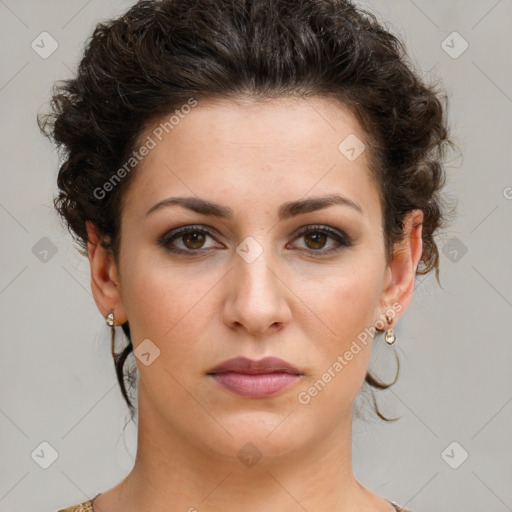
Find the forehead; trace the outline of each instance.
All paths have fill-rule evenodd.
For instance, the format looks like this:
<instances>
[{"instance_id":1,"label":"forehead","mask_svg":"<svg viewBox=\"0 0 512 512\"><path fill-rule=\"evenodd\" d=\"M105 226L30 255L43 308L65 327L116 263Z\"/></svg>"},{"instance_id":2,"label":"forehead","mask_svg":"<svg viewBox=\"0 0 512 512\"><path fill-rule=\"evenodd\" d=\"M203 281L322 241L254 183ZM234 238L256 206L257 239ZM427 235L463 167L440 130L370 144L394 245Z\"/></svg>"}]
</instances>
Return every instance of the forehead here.
<instances>
[{"instance_id":1,"label":"forehead","mask_svg":"<svg viewBox=\"0 0 512 512\"><path fill-rule=\"evenodd\" d=\"M152 119L139 138L139 146L149 142L153 147L138 165L124 204L132 209L147 208L168 195L197 196L223 203L231 203L236 214L237 202L249 199L270 205L276 200L276 208L285 200L297 199L306 195L319 195L338 192L358 202L367 204L365 210L369 216L379 217L378 192L369 171L369 154L365 147L365 134L353 114L343 105L333 99L288 97L261 101L249 99L231 99L199 101L194 107Z\"/></svg>"}]
</instances>

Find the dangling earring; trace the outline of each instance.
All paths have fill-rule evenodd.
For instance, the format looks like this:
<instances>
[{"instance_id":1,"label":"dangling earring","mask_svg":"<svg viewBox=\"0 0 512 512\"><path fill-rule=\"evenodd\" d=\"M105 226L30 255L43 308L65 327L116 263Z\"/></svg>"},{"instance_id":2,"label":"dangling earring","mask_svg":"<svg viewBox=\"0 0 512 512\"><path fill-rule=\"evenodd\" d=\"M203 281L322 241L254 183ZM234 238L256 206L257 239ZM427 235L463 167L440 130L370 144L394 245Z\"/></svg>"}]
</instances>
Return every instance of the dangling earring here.
<instances>
[{"instance_id":1,"label":"dangling earring","mask_svg":"<svg viewBox=\"0 0 512 512\"><path fill-rule=\"evenodd\" d=\"M386 330L385 340L388 345L392 345L394 344L396 340L396 336L393 329L391 328L390 328ZM392 319L390 316L386 316L386 321L387 319L388 324L392 325Z\"/></svg>"},{"instance_id":2,"label":"dangling earring","mask_svg":"<svg viewBox=\"0 0 512 512\"><path fill-rule=\"evenodd\" d=\"M113 358L115 359L115 326L114 313L112 312L107 315L107 316L105 320L107 325L112 328L111 329L111 353Z\"/></svg>"}]
</instances>

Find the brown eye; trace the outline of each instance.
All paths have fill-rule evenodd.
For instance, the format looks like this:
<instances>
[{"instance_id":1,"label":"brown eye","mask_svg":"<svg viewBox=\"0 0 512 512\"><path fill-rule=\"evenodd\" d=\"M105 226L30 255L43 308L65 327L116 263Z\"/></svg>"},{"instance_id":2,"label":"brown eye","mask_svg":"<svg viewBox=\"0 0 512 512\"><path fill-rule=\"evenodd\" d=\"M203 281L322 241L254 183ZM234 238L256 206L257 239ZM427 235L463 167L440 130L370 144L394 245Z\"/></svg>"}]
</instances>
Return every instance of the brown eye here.
<instances>
[{"instance_id":1,"label":"brown eye","mask_svg":"<svg viewBox=\"0 0 512 512\"><path fill-rule=\"evenodd\" d=\"M201 228L192 226L187 226L163 235L157 242L167 250L167 251L181 255L197 255L205 253L209 249L221 249L223 245L215 245L205 246L209 237L215 242L215 238L207 231ZM309 227L298 234L296 239L302 239L304 246L299 248L307 252L321 256L336 252L346 247L351 247L353 243L352 239L342 231L325 226L314 226ZM328 245L330 240L334 245L332 247L325 249Z\"/></svg>"},{"instance_id":2,"label":"brown eye","mask_svg":"<svg viewBox=\"0 0 512 512\"><path fill-rule=\"evenodd\" d=\"M322 249L326 244L329 237L325 233L317 232L311 232L304 235L304 239L308 248L315 250Z\"/></svg>"},{"instance_id":3,"label":"brown eye","mask_svg":"<svg viewBox=\"0 0 512 512\"><path fill-rule=\"evenodd\" d=\"M209 232L200 228L188 227L189 226L172 231L162 236L158 242L161 245L167 250L174 253L184 254L188 253L192 254L196 253L197 254L208 249L215 248L215 245L206 246L208 239L215 240Z\"/></svg>"},{"instance_id":4,"label":"brown eye","mask_svg":"<svg viewBox=\"0 0 512 512\"><path fill-rule=\"evenodd\" d=\"M189 249L193 250L200 249L205 242L206 237L204 233L200 232L191 232L186 234L181 237L185 246Z\"/></svg>"},{"instance_id":5,"label":"brown eye","mask_svg":"<svg viewBox=\"0 0 512 512\"><path fill-rule=\"evenodd\" d=\"M325 226L320 225L316 226L311 226L303 230L297 235L297 239L303 240L303 245L302 249L313 254L320 256L336 252L342 249L353 245L352 239L342 231ZM324 248L329 245L329 241L334 244L329 248Z\"/></svg>"}]
</instances>

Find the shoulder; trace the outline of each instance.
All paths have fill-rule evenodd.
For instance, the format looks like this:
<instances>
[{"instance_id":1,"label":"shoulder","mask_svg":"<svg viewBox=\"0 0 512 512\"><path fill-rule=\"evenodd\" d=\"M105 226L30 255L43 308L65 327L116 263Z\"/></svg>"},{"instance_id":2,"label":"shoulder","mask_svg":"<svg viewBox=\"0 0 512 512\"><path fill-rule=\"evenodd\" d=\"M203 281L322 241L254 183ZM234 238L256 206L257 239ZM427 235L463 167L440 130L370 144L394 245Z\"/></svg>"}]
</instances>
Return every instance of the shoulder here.
<instances>
[{"instance_id":1,"label":"shoulder","mask_svg":"<svg viewBox=\"0 0 512 512\"><path fill-rule=\"evenodd\" d=\"M397 511L398 512L413 512L408 509L403 508L401 507L397 504L393 502L392 502L395 507Z\"/></svg>"},{"instance_id":2,"label":"shoulder","mask_svg":"<svg viewBox=\"0 0 512 512\"><path fill-rule=\"evenodd\" d=\"M94 512L93 509L92 505L93 499L89 500L81 503L77 505L71 506L67 508L60 510L56 512Z\"/></svg>"}]
</instances>

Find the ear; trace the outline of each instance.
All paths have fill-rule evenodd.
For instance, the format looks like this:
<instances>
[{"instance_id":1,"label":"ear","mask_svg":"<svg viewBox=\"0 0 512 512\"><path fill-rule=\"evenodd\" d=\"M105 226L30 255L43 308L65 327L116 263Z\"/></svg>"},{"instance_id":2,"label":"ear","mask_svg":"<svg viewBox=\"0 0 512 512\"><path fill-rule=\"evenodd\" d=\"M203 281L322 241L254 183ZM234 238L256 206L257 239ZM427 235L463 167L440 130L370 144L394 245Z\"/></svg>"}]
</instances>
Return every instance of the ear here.
<instances>
[{"instance_id":1,"label":"ear","mask_svg":"<svg viewBox=\"0 0 512 512\"><path fill-rule=\"evenodd\" d=\"M111 312L114 312L115 325L120 325L126 322L127 320L121 297L121 288L118 271L112 251L103 247L101 243L102 238L94 224L90 221L86 221L86 227L88 235L88 256L91 272L91 288L97 306L104 318Z\"/></svg>"},{"instance_id":2,"label":"ear","mask_svg":"<svg viewBox=\"0 0 512 512\"><path fill-rule=\"evenodd\" d=\"M420 209L409 212L404 220L404 238L403 242L398 243L395 248L393 257L386 271L386 282L381 300L381 305L385 311L395 310L395 323L399 316L405 312L412 301L415 284L415 276L417 267L423 251L422 232L423 213Z\"/></svg>"}]
</instances>

